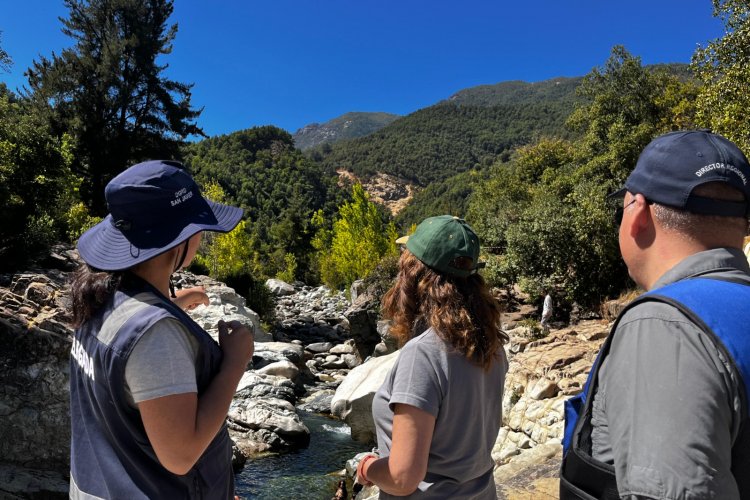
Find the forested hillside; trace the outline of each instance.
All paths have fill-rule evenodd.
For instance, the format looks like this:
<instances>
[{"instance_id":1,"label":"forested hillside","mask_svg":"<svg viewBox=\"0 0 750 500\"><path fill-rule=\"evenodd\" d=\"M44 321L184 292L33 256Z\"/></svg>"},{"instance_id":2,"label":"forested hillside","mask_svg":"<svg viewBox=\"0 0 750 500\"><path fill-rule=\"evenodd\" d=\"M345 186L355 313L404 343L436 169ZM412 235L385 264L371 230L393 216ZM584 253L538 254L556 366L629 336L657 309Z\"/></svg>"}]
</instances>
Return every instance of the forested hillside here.
<instances>
[{"instance_id":1,"label":"forested hillside","mask_svg":"<svg viewBox=\"0 0 750 500\"><path fill-rule=\"evenodd\" d=\"M321 124L313 123L299 129L293 135L294 145L303 151L319 145L336 143L342 140L365 136L380 129L398 119L400 115L380 112L350 112Z\"/></svg>"},{"instance_id":2,"label":"forested hillside","mask_svg":"<svg viewBox=\"0 0 750 500\"><path fill-rule=\"evenodd\" d=\"M301 276L314 282L316 267L311 260L313 250L310 244L313 233L311 221L314 212L321 209L327 220L332 219L337 207L345 198L344 192L336 186L335 173L327 171L295 149L291 135L277 127L267 126L254 128L208 139L184 147L184 162L203 186L217 182L229 201L245 208L246 229L252 248L252 262L249 267L258 276L274 276L286 267L290 254L294 257Z\"/></svg>"},{"instance_id":3,"label":"forested hillside","mask_svg":"<svg viewBox=\"0 0 750 500\"><path fill-rule=\"evenodd\" d=\"M462 90L448 98L447 102L468 106L478 106L489 107L503 105L530 105L542 102L551 102L573 104L576 98L575 90L582 81L582 77L567 78L561 77L539 82L507 81L489 85L481 85Z\"/></svg>"},{"instance_id":4,"label":"forested hillside","mask_svg":"<svg viewBox=\"0 0 750 500\"><path fill-rule=\"evenodd\" d=\"M409 180L422 187L407 207L398 214L397 221L403 228L437 213L466 214L469 196L473 191L475 183L485 177L484 170L498 160L507 161L515 148L547 136L570 137L571 133L563 124L580 99L575 92L583 77L571 78L559 78L533 83L513 81L464 89L436 105L417 111L366 137L312 150L312 156L331 168L352 170L359 177L367 177L377 172L389 173Z\"/></svg>"},{"instance_id":5,"label":"forested hillside","mask_svg":"<svg viewBox=\"0 0 750 500\"><path fill-rule=\"evenodd\" d=\"M585 77L574 78L559 78L533 83L514 81L468 88L457 93L442 103L459 104L466 107L509 105L515 103L517 107L534 106L541 102L548 103L557 108L573 110L577 107L587 107L591 98L578 90ZM448 213L465 217L468 211L470 195L474 192L475 187L485 181L488 175L487 168L480 168L434 180L416 194L408 206L397 215L398 226L407 227L430 215L437 213ZM544 131L535 135L533 140L516 144L510 151L504 150L492 158L491 163L495 165L501 165L510 161L513 156L512 152L525 144L532 144L548 138L558 138L573 139L581 133L567 123L568 114L564 116L552 126L544 123L545 116L541 115L536 118L540 123L528 127ZM683 83L693 79L689 65L676 63L645 66L641 69L648 74L659 73L673 76ZM521 122L513 121L507 125L509 132L515 131L527 116L524 112ZM478 167L488 167L485 162ZM464 140L459 136L458 141Z\"/></svg>"}]
</instances>

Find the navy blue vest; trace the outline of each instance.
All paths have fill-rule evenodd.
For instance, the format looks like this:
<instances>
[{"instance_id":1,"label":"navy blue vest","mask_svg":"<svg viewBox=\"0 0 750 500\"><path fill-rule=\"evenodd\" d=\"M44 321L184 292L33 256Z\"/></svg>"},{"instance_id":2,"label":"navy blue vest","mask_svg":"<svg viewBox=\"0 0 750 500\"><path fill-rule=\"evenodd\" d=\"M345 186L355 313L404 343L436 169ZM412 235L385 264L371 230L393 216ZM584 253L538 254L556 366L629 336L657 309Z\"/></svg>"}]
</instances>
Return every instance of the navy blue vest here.
<instances>
[{"instance_id":1,"label":"navy blue vest","mask_svg":"<svg viewBox=\"0 0 750 500\"><path fill-rule=\"evenodd\" d=\"M722 355L731 362L739 376L740 394L743 399L741 431L732 448L732 470L742 498L750 498L750 426L747 419L750 414L750 396L746 383L750 382L750 286L718 279L694 278L680 281L646 293L634 301L619 315L592 368L582 393L565 402L565 435L563 441L564 454L561 472L560 499L619 499L613 466L594 459L591 455L591 419L593 394L596 390L599 369L610 348L611 342L619 322L627 310L644 301L659 301L668 303L676 307L707 334Z\"/></svg>"},{"instance_id":2,"label":"navy blue vest","mask_svg":"<svg viewBox=\"0 0 750 500\"><path fill-rule=\"evenodd\" d=\"M231 465L232 443L225 424L193 468L184 476L174 475L160 464L145 432L139 412L127 403L124 378L126 362L138 340L157 321L164 318L174 318L181 322L198 341L200 346L196 366L198 397L204 392L220 367L222 355L219 345L185 313L150 285L129 275L128 281L137 283L115 293L108 305L75 332L70 363L71 422L72 428L71 457L71 497L90 495L107 499L176 498L202 498L231 499L234 495L234 479Z\"/></svg>"}]
</instances>

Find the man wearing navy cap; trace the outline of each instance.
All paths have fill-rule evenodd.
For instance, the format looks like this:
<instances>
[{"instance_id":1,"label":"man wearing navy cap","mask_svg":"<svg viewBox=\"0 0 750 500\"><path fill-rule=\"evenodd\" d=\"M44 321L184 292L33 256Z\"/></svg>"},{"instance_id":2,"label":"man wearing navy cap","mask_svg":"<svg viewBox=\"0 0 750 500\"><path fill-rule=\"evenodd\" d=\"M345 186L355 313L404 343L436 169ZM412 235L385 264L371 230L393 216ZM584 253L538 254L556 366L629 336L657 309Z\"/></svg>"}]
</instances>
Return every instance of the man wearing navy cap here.
<instances>
[{"instance_id":1,"label":"man wearing navy cap","mask_svg":"<svg viewBox=\"0 0 750 500\"><path fill-rule=\"evenodd\" d=\"M739 499L750 498L750 432L748 388L750 384L750 268L740 248L747 230L750 193L750 165L741 151L725 138L707 131L673 132L656 138L644 149L624 188L611 196L622 200L617 216L621 254L635 283L647 291L620 314L592 369L584 393L566 408L566 431L561 479L561 498L706 498Z\"/></svg>"}]
</instances>

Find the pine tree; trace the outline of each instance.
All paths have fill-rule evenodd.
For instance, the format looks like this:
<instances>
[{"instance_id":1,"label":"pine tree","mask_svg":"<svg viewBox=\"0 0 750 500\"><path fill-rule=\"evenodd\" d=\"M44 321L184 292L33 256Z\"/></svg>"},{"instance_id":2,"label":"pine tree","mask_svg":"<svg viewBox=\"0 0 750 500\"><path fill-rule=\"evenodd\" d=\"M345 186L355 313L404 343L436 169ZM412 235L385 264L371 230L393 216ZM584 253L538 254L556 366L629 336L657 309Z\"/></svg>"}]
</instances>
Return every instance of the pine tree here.
<instances>
[{"instance_id":1,"label":"pine tree","mask_svg":"<svg viewBox=\"0 0 750 500\"><path fill-rule=\"evenodd\" d=\"M176 82L162 75L167 66L158 62L159 57L170 53L178 25L167 25L173 10L173 0L64 0L70 16L62 20L64 33L75 41L75 45L48 59L43 57L27 71L30 88L29 94L39 106L46 108L55 133L69 132L76 142L74 169L85 178L81 194L95 213L104 213L103 188L109 180L132 163L149 158L175 158L179 156L179 147L187 136L204 134L195 122L201 111L192 108L190 102L192 85Z\"/></svg>"}]
</instances>

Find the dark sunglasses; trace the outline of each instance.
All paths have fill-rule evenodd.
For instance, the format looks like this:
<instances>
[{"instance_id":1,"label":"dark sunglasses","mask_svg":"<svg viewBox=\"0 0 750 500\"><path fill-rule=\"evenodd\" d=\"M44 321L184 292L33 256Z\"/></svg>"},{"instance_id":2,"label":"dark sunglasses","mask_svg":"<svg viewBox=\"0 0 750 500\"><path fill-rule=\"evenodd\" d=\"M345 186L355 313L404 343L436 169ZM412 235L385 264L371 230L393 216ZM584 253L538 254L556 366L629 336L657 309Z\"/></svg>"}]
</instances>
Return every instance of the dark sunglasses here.
<instances>
[{"instance_id":1,"label":"dark sunglasses","mask_svg":"<svg viewBox=\"0 0 750 500\"><path fill-rule=\"evenodd\" d=\"M614 214L614 221L617 226L621 225L624 213L624 209L636 202L636 198L633 198L629 203L623 206L616 207Z\"/></svg>"}]
</instances>

